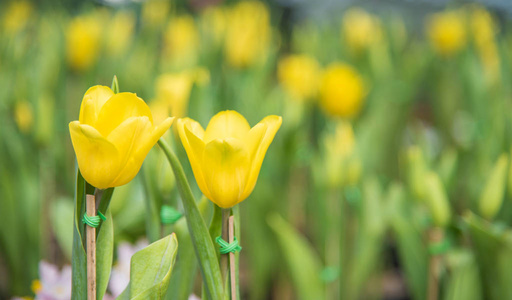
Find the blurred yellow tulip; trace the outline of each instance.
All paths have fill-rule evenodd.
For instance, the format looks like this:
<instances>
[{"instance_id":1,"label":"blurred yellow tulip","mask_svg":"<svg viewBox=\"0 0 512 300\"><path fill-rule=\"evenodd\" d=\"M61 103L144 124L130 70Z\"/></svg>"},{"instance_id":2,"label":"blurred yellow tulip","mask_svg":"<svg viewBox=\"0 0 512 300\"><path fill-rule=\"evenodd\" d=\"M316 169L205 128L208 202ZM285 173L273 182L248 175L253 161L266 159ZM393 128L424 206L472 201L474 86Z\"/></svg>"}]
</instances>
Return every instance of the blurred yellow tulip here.
<instances>
[{"instance_id":1,"label":"blurred yellow tulip","mask_svg":"<svg viewBox=\"0 0 512 300\"><path fill-rule=\"evenodd\" d=\"M188 118L178 120L178 129L181 140L189 158L198 185L205 196L220 207L229 208L246 199L254 189L265 154L282 122L282 118L274 115L266 117L252 128L243 116L234 111L223 111L214 116L210 121L205 131L198 122Z\"/></svg>"},{"instance_id":2,"label":"blurred yellow tulip","mask_svg":"<svg viewBox=\"0 0 512 300\"><path fill-rule=\"evenodd\" d=\"M33 110L31 105L28 101L24 100L16 103L15 106L14 118L19 130L24 133L28 133L31 129L33 124L34 119L33 116Z\"/></svg>"},{"instance_id":3,"label":"blurred yellow tulip","mask_svg":"<svg viewBox=\"0 0 512 300\"><path fill-rule=\"evenodd\" d=\"M120 11L115 14L112 19L109 23L106 28L105 45L107 54L111 56L119 55L126 51L131 42L134 30L135 24L135 16L133 12L125 11Z\"/></svg>"},{"instance_id":4,"label":"blurred yellow tulip","mask_svg":"<svg viewBox=\"0 0 512 300\"><path fill-rule=\"evenodd\" d=\"M177 73L167 73L159 76L156 81L156 94L155 101L152 102L152 111L159 111L158 114L165 110L167 112L176 117L183 117L187 115L188 104L194 81L201 85L202 85L209 81L209 74L208 70L201 68L195 68L190 70Z\"/></svg>"},{"instance_id":5,"label":"blurred yellow tulip","mask_svg":"<svg viewBox=\"0 0 512 300\"><path fill-rule=\"evenodd\" d=\"M69 126L72 143L76 154L79 168L85 180L97 188L102 189L124 185L133 179L138 172L148 152L158 140L170 127L174 118L167 118L158 126L154 125L151 111L144 101L132 93L124 93L114 94L110 88L103 86L93 86L85 94L81 104L79 120L70 122Z\"/></svg>"},{"instance_id":6,"label":"blurred yellow tulip","mask_svg":"<svg viewBox=\"0 0 512 300\"><path fill-rule=\"evenodd\" d=\"M431 44L435 51L439 53L440 55L448 57L453 55L460 51L466 44L466 32L464 16L460 11L448 11L434 14L429 17L427 22L426 29Z\"/></svg>"},{"instance_id":7,"label":"blurred yellow tulip","mask_svg":"<svg viewBox=\"0 0 512 300\"><path fill-rule=\"evenodd\" d=\"M356 140L351 123L347 121L341 121L336 124L334 134L326 134L323 139L324 153L324 168L323 172L325 172L328 186L333 188L338 187L343 184L355 184L359 180L361 172L361 165L359 160L355 156Z\"/></svg>"},{"instance_id":8,"label":"blurred yellow tulip","mask_svg":"<svg viewBox=\"0 0 512 300\"><path fill-rule=\"evenodd\" d=\"M320 72L320 68L318 63L315 58L307 55L289 55L279 61L277 74L279 81L284 88L293 98L301 101L310 99L315 96L318 90L318 79Z\"/></svg>"},{"instance_id":9,"label":"blurred yellow tulip","mask_svg":"<svg viewBox=\"0 0 512 300\"><path fill-rule=\"evenodd\" d=\"M358 8L352 8L345 12L342 23L342 37L345 41L352 52L358 53L370 47L382 38L382 31L380 22L378 18L362 9Z\"/></svg>"},{"instance_id":10,"label":"blurred yellow tulip","mask_svg":"<svg viewBox=\"0 0 512 300\"><path fill-rule=\"evenodd\" d=\"M101 44L101 39L102 23L98 15L89 15L87 16L79 16L72 20L68 26L66 34L66 41L67 59L71 68L78 71L84 71L90 68L97 61Z\"/></svg>"},{"instance_id":11,"label":"blurred yellow tulip","mask_svg":"<svg viewBox=\"0 0 512 300\"><path fill-rule=\"evenodd\" d=\"M238 3L232 8L228 14L228 23L225 41L225 54L228 61L234 67L242 68L254 65L256 62L264 60L269 46L271 32L269 12L267 6L261 2L257 1L243 1Z\"/></svg>"},{"instance_id":12,"label":"blurred yellow tulip","mask_svg":"<svg viewBox=\"0 0 512 300\"><path fill-rule=\"evenodd\" d=\"M484 69L486 78L488 82L493 82L500 78L500 57L498 51L495 37L498 32L498 29L491 14L486 10L479 6L473 6L471 10L470 19L470 26L473 38Z\"/></svg>"},{"instance_id":13,"label":"blurred yellow tulip","mask_svg":"<svg viewBox=\"0 0 512 300\"><path fill-rule=\"evenodd\" d=\"M366 92L362 79L357 71L352 67L343 63L335 62L328 66L324 73L320 86L320 104L327 113L333 116L344 117L348 118L353 117L360 111Z\"/></svg>"},{"instance_id":14,"label":"blurred yellow tulip","mask_svg":"<svg viewBox=\"0 0 512 300\"><path fill-rule=\"evenodd\" d=\"M193 17L189 15L175 17L175 18L171 20L164 34L164 54L174 66L181 67L186 67L194 65L197 59L199 47L199 34Z\"/></svg>"},{"instance_id":15,"label":"blurred yellow tulip","mask_svg":"<svg viewBox=\"0 0 512 300\"><path fill-rule=\"evenodd\" d=\"M2 15L3 26L5 31L9 34L13 34L24 28L30 17L32 12L33 8L30 2L26 1L11 1Z\"/></svg>"}]
</instances>

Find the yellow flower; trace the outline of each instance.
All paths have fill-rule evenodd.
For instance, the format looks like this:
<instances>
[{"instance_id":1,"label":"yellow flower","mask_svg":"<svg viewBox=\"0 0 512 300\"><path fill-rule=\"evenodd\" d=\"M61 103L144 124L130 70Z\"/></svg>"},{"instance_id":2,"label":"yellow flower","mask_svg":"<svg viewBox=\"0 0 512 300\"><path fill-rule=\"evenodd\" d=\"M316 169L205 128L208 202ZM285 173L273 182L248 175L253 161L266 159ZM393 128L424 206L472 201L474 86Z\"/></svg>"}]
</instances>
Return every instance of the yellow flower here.
<instances>
[{"instance_id":1,"label":"yellow flower","mask_svg":"<svg viewBox=\"0 0 512 300\"><path fill-rule=\"evenodd\" d=\"M458 11L449 11L445 12L437 13L429 17L426 30L432 46L440 55L447 56L452 56L461 50L466 44L466 32L464 18L463 14Z\"/></svg>"},{"instance_id":2,"label":"yellow flower","mask_svg":"<svg viewBox=\"0 0 512 300\"><path fill-rule=\"evenodd\" d=\"M471 11L470 18L470 22L472 34L476 47L484 68L486 78L490 83L500 78L500 59L496 43L495 37L498 31L498 29L491 14L486 10L478 6L474 6Z\"/></svg>"},{"instance_id":3,"label":"yellow flower","mask_svg":"<svg viewBox=\"0 0 512 300\"><path fill-rule=\"evenodd\" d=\"M354 116L360 111L366 92L362 79L356 70L347 64L336 62L328 66L324 73L320 87L320 103L321 105L327 113L333 116L345 117L349 118Z\"/></svg>"},{"instance_id":4,"label":"yellow flower","mask_svg":"<svg viewBox=\"0 0 512 300\"><path fill-rule=\"evenodd\" d=\"M31 3L27 1L12 1L7 7L3 16L3 27L7 33L16 33L24 27L28 21L31 15L33 9Z\"/></svg>"},{"instance_id":5,"label":"yellow flower","mask_svg":"<svg viewBox=\"0 0 512 300\"><path fill-rule=\"evenodd\" d=\"M31 289L33 292L33 293L37 295L42 289L42 285L41 281L36 279L37 280L33 280L31 285Z\"/></svg>"},{"instance_id":6,"label":"yellow flower","mask_svg":"<svg viewBox=\"0 0 512 300\"><path fill-rule=\"evenodd\" d=\"M223 111L214 116L209 123L205 131L198 122L188 118L178 120L178 129L181 140L189 158L195 178L203 194L214 203L223 208L229 208L246 199L254 189L265 154L282 122L282 118L278 116L267 116L252 128L243 116L234 111Z\"/></svg>"},{"instance_id":7,"label":"yellow flower","mask_svg":"<svg viewBox=\"0 0 512 300\"><path fill-rule=\"evenodd\" d=\"M194 82L203 83L209 81L209 75L208 71L202 68L195 68L188 71L184 71L179 73L168 73L160 75L157 79L156 84L156 98L152 105L156 108L160 109L167 106L166 110L171 112L170 114L178 118L186 116L190 95Z\"/></svg>"},{"instance_id":8,"label":"yellow flower","mask_svg":"<svg viewBox=\"0 0 512 300\"><path fill-rule=\"evenodd\" d=\"M318 79L320 71L320 68L317 61L313 57L306 55L290 55L280 60L278 66L278 78L281 84L292 97L299 100L308 100L316 95L318 87Z\"/></svg>"},{"instance_id":9,"label":"yellow flower","mask_svg":"<svg viewBox=\"0 0 512 300\"><path fill-rule=\"evenodd\" d=\"M381 39L382 35L382 31L380 22L378 18L359 8L353 8L344 13L342 24L342 30L341 30L343 37L351 51L357 53L368 48Z\"/></svg>"},{"instance_id":10,"label":"yellow flower","mask_svg":"<svg viewBox=\"0 0 512 300\"><path fill-rule=\"evenodd\" d=\"M79 168L85 180L96 187L102 189L124 185L133 179L138 172L148 152L158 140L171 126L173 118L167 118L158 126L154 125L152 115L150 110L143 100L132 93L124 93L114 94L110 88L103 86L93 86L85 94L81 104L79 120L70 122L69 126L72 143L76 154Z\"/></svg>"},{"instance_id":11,"label":"yellow flower","mask_svg":"<svg viewBox=\"0 0 512 300\"><path fill-rule=\"evenodd\" d=\"M199 34L194 19L188 15L177 17L170 22L164 34L164 54L169 57L171 62L176 65L183 66L189 66L194 64L196 60L199 47Z\"/></svg>"},{"instance_id":12,"label":"yellow flower","mask_svg":"<svg viewBox=\"0 0 512 300\"><path fill-rule=\"evenodd\" d=\"M356 141L351 123L346 121L341 121L337 123L334 134L328 134L324 136L323 143L325 154L325 163L323 171L327 177L327 184L331 187L339 187L342 183L354 184L358 181L361 171L361 166L359 161L354 157L355 153Z\"/></svg>"},{"instance_id":13,"label":"yellow flower","mask_svg":"<svg viewBox=\"0 0 512 300\"><path fill-rule=\"evenodd\" d=\"M114 56L118 55L122 53L126 50L130 43L132 39L135 23L135 16L132 12L126 11L120 11L114 15L110 23L106 28L106 35L105 39L106 45L106 51L108 55Z\"/></svg>"},{"instance_id":14,"label":"yellow flower","mask_svg":"<svg viewBox=\"0 0 512 300\"><path fill-rule=\"evenodd\" d=\"M70 22L66 34L66 39L67 59L70 66L75 70L80 71L84 71L90 68L97 60L100 48L102 24L98 17L99 16L92 15L88 16L81 16L77 17Z\"/></svg>"},{"instance_id":15,"label":"yellow flower","mask_svg":"<svg viewBox=\"0 0 512 300\"><path fill-rule=\"evenodd\" d=\"M243 1L236 4L228 14L228 23L225 41L225 54L229 63L235 67L241 68L250 66L265 58L266 51L269 45L271 30L270 25L268 8L262 2L256 1Z\"/></svg>"},{"instance_id":16,"label":"yellow flower","mask_svg":"<svg viewBox=\"0 0 512 300\"><path fill-rule=\"evenodd\" d=\"M33 116L33 110L31 104L27 101L20 101L16 103L15 107L14 118L15 116L15 121L20 131L24 133L28 133L32 127L34 119Z\"/></svg>"}]
</instances>

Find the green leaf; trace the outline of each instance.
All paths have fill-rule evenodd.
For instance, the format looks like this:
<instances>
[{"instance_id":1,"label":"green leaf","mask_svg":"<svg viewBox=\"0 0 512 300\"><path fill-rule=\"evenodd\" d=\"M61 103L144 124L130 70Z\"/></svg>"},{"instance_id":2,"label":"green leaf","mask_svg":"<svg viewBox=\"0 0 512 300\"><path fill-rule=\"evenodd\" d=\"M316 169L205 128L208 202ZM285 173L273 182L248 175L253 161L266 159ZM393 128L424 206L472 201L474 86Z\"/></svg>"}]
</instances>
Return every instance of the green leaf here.
<instances>
[{"instance_id":1,"label":"green leaf","mask_svg":"<svg viewBox=\"0 0 512 300\"><path fill-rule=\"evenodd\" d=\"M205 283L207 294L210 299L221 299L224 292L220 269L214 245L204 221L198 208L182 166L174 153L163 139L160 139L158 143L166 155L175 175L177 187L182 200L188 227L199 263L204 283Z\"/></svg>"},{"instance_id":2,"label":"green leaf","mask_svg":"<svg viewBox=\"0 0 512 300\"><path fill-rule=\"evenodd\" d=\"M406 196L402 186L397 185L391 189L394 190L390 195L389 201L390 213L390 221L391 229L397 244L399 258L403 265L406 280L414 299L420 300L425 299L427 288L428 260L428 254L422 238L422 232L416 227L412 215L406 208Z\"/></svg>"},{"instance_id":3,"label":"green leaf","mask_svg":"<svg viewBox=\"0 0 512 300\"><path fill-rule=\"evenodd\" d=\"M468 300L482 300L482 291L481 282L478 271L478 267L475 261L473 254L468 250L458 250L450 253L446 256L447 265L450 270L450 275L446 284L445 300L457 300L461 299Z\"/></svg>"},{"instance_id":4,"label":"green leaf","mask_svg":"<svg viewBox=\"0 0 512 300\"><path fill-rule=\"evenodd\" d=\"M79 220L85 209L84 205L85 191L86 183L79 170L77 172L77 177L75 195L74 224L73 229L72 265L72 299L87 299L87 272L86 255L82 241L83 227Z\"/></svg>"},{"instance_id":5,"label":"green leaf","mask_svg":"<svg viewBox=\"0 0 512 300\"><path fill-rule=\"evenodd\" d=\"M485 299L493 300L504 299L512 299L512 264L512 236L510 232L505 232L501 229L473 214L470 213L464 217L465 222L469 225L469 230L474 247L476 260L479 266L484 296Z\"/></svg>"},{"instance_id":6,"label":"green leaf","mask_svg":"<svg viewBox=\"0 0 512 300\"><path fill-rule=\"evenodd\" d=\"M67 258L71 260L72 256L73 235L73 231L72 227L74 214L73 215L74 208L73 201L69 198L59 198L54 202L52 203L52 207L51 211L52 215L52 229L55 234L60 247L63 251Z\"/></svg>"},{"instance_id":7,"label":"green leaf","mask_svg":"<svg viewBox=\"0 0 512 300\"><path fill-rule=\"evenodd\" d=\"M126 289L117 299L120 300L128 299L133 300L138 299L142 300L161 299L165 296L169 283L178 248L178 244L175 233L170 235L155 242L134 254L131 259L130 270L130 281Z\"/></svg>"},{"instance_id":8,"label":"green leaf","mask_svg":"<svg viewBox=\"0 0 512 300\"><path fill-rule=\"evenodd\" d=\"M112 267L113 256L114 246L114 235L112 215L109 208L105 214L106 219L103 223L102 230L98 234L97 238L96 251L96 258L97 262L96 266L97 286L97 299L102 299L107 289L111 271Z\"/></svg>"},{"instance_id":9,"label":"green leaf","mask_svg":"<svg viewBox=\"0 0 512 300\"><path fill-rule=\"evenodd\" d=\"M268 223L273 230L277 237L278 243L281 249L283 256L286 260L298 299L324 299L324 286L321 280L320 275L322 267L318 256L306 239L302 236L279 215L275 214L268 217Z\"/></svg>"}]
</instances>

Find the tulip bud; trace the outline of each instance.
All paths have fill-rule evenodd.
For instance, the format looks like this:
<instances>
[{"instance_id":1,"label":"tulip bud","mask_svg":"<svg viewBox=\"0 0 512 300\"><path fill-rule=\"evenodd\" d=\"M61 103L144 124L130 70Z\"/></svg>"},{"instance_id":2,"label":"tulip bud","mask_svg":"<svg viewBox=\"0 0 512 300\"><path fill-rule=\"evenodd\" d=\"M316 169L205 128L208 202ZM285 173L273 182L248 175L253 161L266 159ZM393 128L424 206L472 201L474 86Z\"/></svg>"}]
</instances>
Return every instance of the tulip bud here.
<instances>
[{"instance_id":1,"label":"tulip bud","mask_svg":"<svg viewBox=\"0 0 512 300\"><path fill-rule=\"evenodd\" d=\"M425 198L425 175L427 171L427 166L421 149L417 146L412 146L407 150L408 172L408 182L411 190L413 194L416 198L421 200Z\"/></svg>"},{"instance_id":2,"label":"tulip bud","mask_svg":"<svg viewBox=\"0 0 512 300\"><path fill-rule=\"evenodd\" d=\"M29 101L24 100L22 101L18 101L15 105L14 112L14 116L16 124L19 130L25 134L29 133L32 128L33 122L33 108Z\"/></svg>"},{"instance_id":3,"label":"tulip bud","mask_svg":"<svg viewBox=\"0 0 512 300\"><path fill-rule=\"evenodd\" d=\"M450 208L448 198L444 187L437 173L429 172L425 174L424 182L425 188L425 198L426 202L430 209L434 223L437 227L446 227L450 220Z\"/></svg>"},{"instance_id":4,"label":"tulip bud","mask_svg":"<svg viewBox=\"0 0 512 300\"><path fill-rule=\"evenodd\" d=\"M508 158L506 154L502 154L497 161L494 166L488 178L485 186L481 194L479 201L479 206L480 212L484 217L488 219L492 219L498 212L502 204L506 183L507 170L508 162Z\"/></svg>"}]
</instances>

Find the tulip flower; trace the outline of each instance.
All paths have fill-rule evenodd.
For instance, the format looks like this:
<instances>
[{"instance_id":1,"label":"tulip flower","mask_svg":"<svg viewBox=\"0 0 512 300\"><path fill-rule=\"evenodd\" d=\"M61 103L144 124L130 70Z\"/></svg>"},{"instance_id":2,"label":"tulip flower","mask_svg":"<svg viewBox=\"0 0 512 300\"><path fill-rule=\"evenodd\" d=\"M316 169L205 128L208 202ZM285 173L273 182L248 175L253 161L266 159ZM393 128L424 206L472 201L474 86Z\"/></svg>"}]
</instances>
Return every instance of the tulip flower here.
<instances>
[{"instance_id":1,"label":"tulip flower","mask_svg":"<svg viewBox=\"0 0 512 300\"><path fill-rule=\"evenodd\" d=\"M433 48L441 55L448 57L456 54L466 45L466 28L463 14L457 11L448 11L435 14L429 17L426 30Z\"/></svg>"},{"instance_id":2,"label":"tulip flower","mask_svg":"<svg viewBox=\"0 0 512 300\"><path fill-rule=\"evenodd\" d=\"M358 8L353 8L344 13L341 30L342 34L342 38L347 44L350 50L354 53L358 53L372 46L382 39L382 27L378 18L362 9Z\"/></svg>"},{"instance_id":3,"label":"tulip flower","mask_svg":"<svg viewBox=\"0 0 512 300\"><path fill-rule=\"evenodd\" d=\"M307 55L290 55L280 60L278 66L278 78L280 83L287 92L295 99L301 101L308 100L316 95L318 87L318 79L320 71L320 67L315 58Z\"/></svg>"},{"instance_id":4,"label":"tulip flower","mask_svg":"<svg viewBox=\"0 0 512 300\"><path fill-rule=\"evenodd\" d=\"M252 128L243 116L234 111L223 111L212 117L205 131L198 122L188 118L178 120L178 129L181 140L189 158L195 178L201 190L205 196L220 207L229 208L246 199L254 189L265 154L282 122L282 118L274 115L266 117Z\"/></svg>"},{"instance_id":5,"label":"tulip flower","mask_svg":"<svg viewBox=\"0 0 512 300\"><path fill-rule=\"evenodd\" d=\"M174 118L167 118L158 126L153 125L153 119L150 109L143 100L132 93L124 93L114 94L110 88L103 86L93 86L85 94L81 104L79 120L71 122L69 126L72 143L76 154L79 168L85 180L97 188L102 189L124 185L133 179L138 172L147 154L160 137L169 129Z\"/></svg>"},{"instance_id":6,"label":"tulip flower","mask_svg":"<svg viewBox=\"0 0 512 300\"><path fill-rule=\"evenodd\" d=\"M367 92L362 79L357 70L349 65L342 63L334 62L328 66L320 83L320 103L323 108L329 115L347 118L354 117L360 110Z\"/></svg>"}]
</instances>

